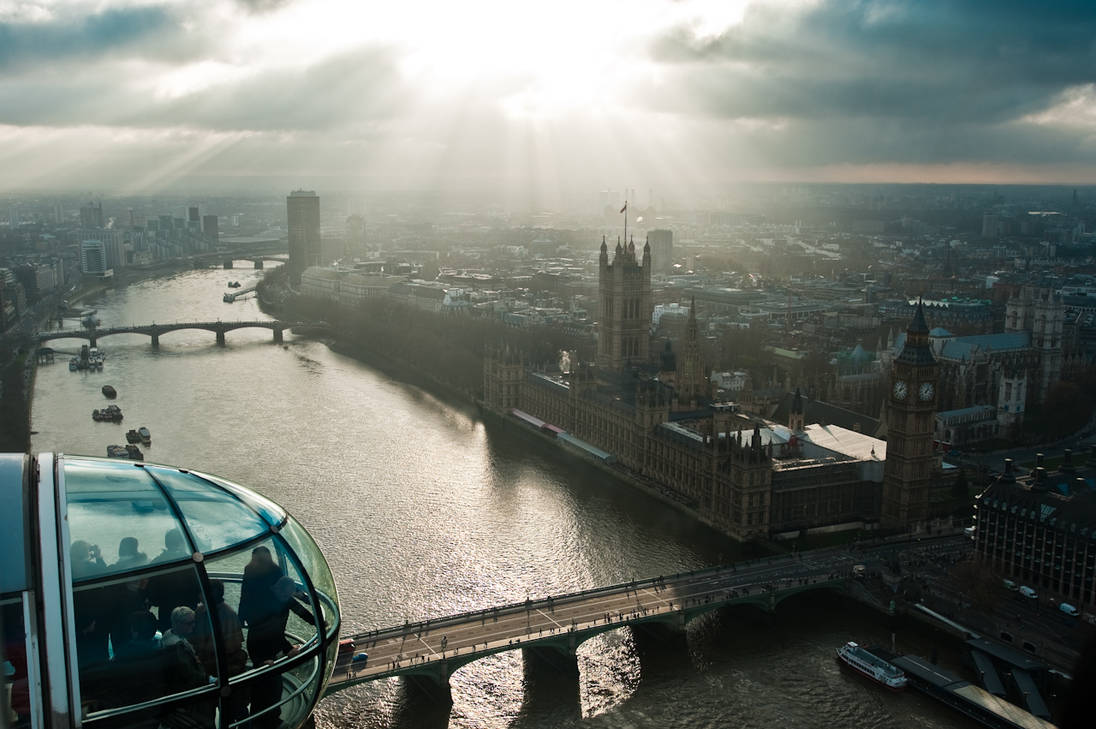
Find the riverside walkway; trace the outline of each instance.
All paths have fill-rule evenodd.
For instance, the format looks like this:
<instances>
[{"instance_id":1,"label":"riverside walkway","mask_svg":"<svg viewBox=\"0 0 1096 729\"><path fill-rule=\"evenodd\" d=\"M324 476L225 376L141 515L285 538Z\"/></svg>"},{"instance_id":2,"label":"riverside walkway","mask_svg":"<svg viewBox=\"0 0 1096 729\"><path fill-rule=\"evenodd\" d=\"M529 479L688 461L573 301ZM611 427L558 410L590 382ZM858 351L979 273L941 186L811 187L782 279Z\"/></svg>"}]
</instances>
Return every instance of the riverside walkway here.
<instances>
[{"instance_id":1,"label":"riverside walkway","mask_svg":"<svg viewBox=\"0 0 1096 729\"><path fill-rule=\"evenodd\" d=\"M911 547L909 542L881 544L855 552L845 548L811 551L661 577L649 578L570 594L546 597L465 613L419 621L351 636L355 653L368 652L368 660L363 666L350 663L347 656L337 664L327 689L328 694L358 683L405 675L428 690L448 694L448 677L462 666L491 654L522 648L526 657L540 660L563 670L577 670L574 655L578 644L600 633L630 625L642 630L680 632L688 622L704 614L731 605L750 604L772 612L781 601L800 592L822 589L843 590L853 577L853 564L877 563L897 549ZM924 542L946 548L962 543L951 537Z\"/></svg>"}]
</instances>

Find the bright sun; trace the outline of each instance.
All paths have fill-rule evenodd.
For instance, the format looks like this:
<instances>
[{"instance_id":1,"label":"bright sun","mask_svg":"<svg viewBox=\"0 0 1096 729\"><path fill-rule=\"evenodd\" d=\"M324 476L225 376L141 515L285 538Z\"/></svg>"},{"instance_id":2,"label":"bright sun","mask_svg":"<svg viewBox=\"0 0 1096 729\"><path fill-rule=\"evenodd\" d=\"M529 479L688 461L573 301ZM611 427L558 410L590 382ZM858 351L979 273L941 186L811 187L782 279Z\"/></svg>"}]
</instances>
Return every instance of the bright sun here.
<instances>
[{"instance_id":1,"label":"bright sun","mask_svg":"<svg viewBox=\"0 0 1096 729\"><path fill-rule=\"evenodd\" d=\"M673 24L687 25L704 34L715 34L741 20L745 0L690 0L682 3L663 0L594 1L562 0L535 3L522 0L468 0L458 3L441 0L402 0L381 4L347 0L318 0L286 6L285 10L251 23L247 32L259 53L270 53L272 61L299 63L373 43L398 53L400 71L425 97L461 95L470 100L496 104L510 117L548 118L613 102L621 89L652 68L645 47L654 34Z\"/></svg>"}]
</instances>

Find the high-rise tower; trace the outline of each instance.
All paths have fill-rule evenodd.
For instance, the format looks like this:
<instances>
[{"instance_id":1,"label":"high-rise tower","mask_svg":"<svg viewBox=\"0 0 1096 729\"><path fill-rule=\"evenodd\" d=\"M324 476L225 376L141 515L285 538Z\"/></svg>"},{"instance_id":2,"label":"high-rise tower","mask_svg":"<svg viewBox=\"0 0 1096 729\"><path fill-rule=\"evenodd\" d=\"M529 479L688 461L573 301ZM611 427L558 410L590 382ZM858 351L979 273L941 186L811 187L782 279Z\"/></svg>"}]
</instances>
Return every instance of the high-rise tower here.
<instances>
[{"instance_id":1,"label":"high-rise tower","mask_svg":"<svg viewBox=\"0 0 1096 729\"><path fill-rule=\"evenodd\" d=\"M892 363L891 389L887 401L887 445L882 500L882 521L884 527L907 528L931 517L932 489L936 473L936 459L933 449L934 415L936 409L939 366L933 356L922 305L919 301L907 333L903 349Z\"/></svg>"},{"instance_id":2,"label":"high-rise tower","mask_svg":"<svg viewBox=\"0 0 1096 729\"><path fill-rule=\"evenodd\" d=\"M598 337L597 361L599 366L612 370L619 370L629 363L646 363L649 358L650 328L652 309L651 280L651 256L649 243L644 246L642 260L637 260L634 242L629 242L626 248L618 241L612 263L609 262L607 245L603 236L599 261L599 297L601 310Z\"/></svg>"},{"instance_id":3,"label":"high-rise tower","mask_svg":"<svg viewBox=\"0 0 1096 729\"><path fill-rule=\"evenodd\" d=\"M293 283L299 283L301 275L306 268L320 264L321 256L320 213L320 200L314 191L297 190L291 193L287 198L288 235L289 255L288 269L290 278Z\"/></svg>"},{"instance_id":4,"label":"high-rise tower","mask_svg":"<svg viewBox=\"0 0 1096 729\"><path fill-rule=\"evenodd\" d=\"M652 261L653 269L659 273L671 273L673 264L673 231L664 229L657 229L649 231L648 238L652 251Z\"/></svg>"}]
</instances>

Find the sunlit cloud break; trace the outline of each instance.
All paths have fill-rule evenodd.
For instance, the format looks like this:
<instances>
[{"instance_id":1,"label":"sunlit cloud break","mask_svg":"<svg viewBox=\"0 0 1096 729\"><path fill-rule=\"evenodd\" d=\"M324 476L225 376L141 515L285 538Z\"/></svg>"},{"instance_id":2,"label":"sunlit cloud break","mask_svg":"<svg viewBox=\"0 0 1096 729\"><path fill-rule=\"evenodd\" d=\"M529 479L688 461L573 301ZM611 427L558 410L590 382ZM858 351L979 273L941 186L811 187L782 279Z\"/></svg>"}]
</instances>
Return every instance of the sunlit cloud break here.
<instances>
[{"instance_id":1,"label":"sunlit cloud break","mask_svg":"<svg viewBox=\"0 0 1096 729\"><path fill-rule=\"evenodd\" d=\"M503 1L366 3L338 0L173 2L44 0L6 4L0 11L0 117L6 145L0 156L0 188L184 186L192 179L256 180L294 170L332 187L458 188L552 204L577 191L621 186L656 187L682 199L742 179L815 179L925 181L1095 182L1096 142L1096 4L1068 0L1037 7L1018 0L887 2L848 0L748 2L682 1L516 3Z\"/></svg>"}]
</instances>

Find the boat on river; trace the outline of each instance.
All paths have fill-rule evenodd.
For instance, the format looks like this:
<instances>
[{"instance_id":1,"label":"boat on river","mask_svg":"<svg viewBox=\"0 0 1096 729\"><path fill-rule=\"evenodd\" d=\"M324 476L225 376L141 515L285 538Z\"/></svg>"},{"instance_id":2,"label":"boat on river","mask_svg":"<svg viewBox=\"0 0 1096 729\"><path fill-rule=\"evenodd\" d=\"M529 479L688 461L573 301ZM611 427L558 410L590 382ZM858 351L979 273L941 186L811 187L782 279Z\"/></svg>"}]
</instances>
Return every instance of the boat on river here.
<instances>
[{"instance_id":1,"label":"boat on river","mask_svg":"<svg viewBox=\"0 0 1096 729\"><path fill-rule=\"evenodd\" d=\"M134 444L141 442L140 436L136 429L131 429L127 431L126 436L127 443Z\"/></svg>"},{"instance_id":2,"label":"boat on river","mask_svg":"<svg viewBox=\"0 0 1096 729\"><path fill-rule=\"evenodd\" d=\"M124 447L125 452L125 456L133 460L144 460L144 453L135 445L129 444Z\"/></svg>"},{"instance_id":3,"label":"boat on river","mask_svg":"<svg viewBox=\"0 0 1096 729\"><path fill-rule=\"evenodd\" d=\"M113 399L117 396L117 392L115 388L109 384L107 385L103 385L101 389L103 395L109 399Z\"/></svg>"},{"instance_id":4,"label":"boat on river","mask_svg":"<svg viewBox=\"0 0 1096 729\"><path fill-rule=\"evenodd\" d=\"M144 445L151 445L151 437L149 429L144 426L140 426L137 430L140 440Z\"/></svg>"},{"instance_id":5,"label":"boat on river","mask_svg":"<svg viewBox=\"0 0 1096 729\"><path fill-rule=\"evenodd\" d=\"M99 422L113 422L117 423L122 421L123 417L121 409L116 405L108 405L106 408L93 410L92 415L93 420Z\"/></svg>"},{"instance_id":6,"label":"boat on river","mask_svg":"<svg viewBox=\"0 0 1096 729\"><path fill-rule=\"evenodd\" d=\"M127 458L128 454L126 446L120 445L107 445L107 456L113 458Z\"/></svg>"},{"instance_id":7,"label":"boat on river","mask_svg":"<svg viewBox=\"0 0 1096 729\"><path fill-rule=\"evenodd\" d=\"M907 679L903 671L885 660L875 655L859 645L851 641L836 650L836 656L843 664L876 682L891 690L903 690L907 684Z\"/></svg>"}]
</instances>

